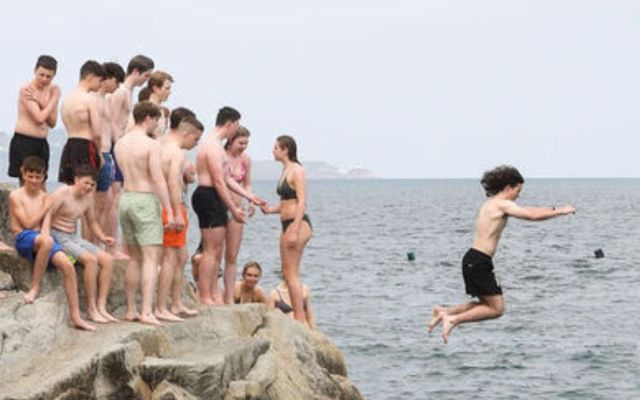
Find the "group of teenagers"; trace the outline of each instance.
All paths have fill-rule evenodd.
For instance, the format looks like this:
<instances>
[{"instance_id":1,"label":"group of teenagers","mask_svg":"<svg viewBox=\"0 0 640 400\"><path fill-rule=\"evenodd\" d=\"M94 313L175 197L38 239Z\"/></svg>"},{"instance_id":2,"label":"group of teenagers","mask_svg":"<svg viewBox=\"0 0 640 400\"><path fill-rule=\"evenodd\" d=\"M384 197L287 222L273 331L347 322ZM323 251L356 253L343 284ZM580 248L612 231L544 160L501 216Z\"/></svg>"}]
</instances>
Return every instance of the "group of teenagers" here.
<instances>
[{"instance_id":1,"label":"group of teenagers","mask_svg":"<svg viewBox=\"0 0 640 400\"><path fill-rule=\"evenodd\" d=\"M70 325L93 332L96 323L118 322L107 307L114 259L128 259L125 274L126 309L124 320L160 325L162 321L179 321L198 312L182 303L184 268L188 258L187 244L188 212L187 186L191 183L198 184L190 200L201 232L201 244L191 260L198 299L202 305L266 302L311 328L315 327L309 291L300 281L300 264L304 249L311 237L311 223L306 211L306 183L304 170L297 158L297 144L290 135L278 136L272 153L284 168L276 189L281 201L272 207L254 194L251 187L251 162L245 152L250 134L248 129L240 125L241 114L230 106L218 110L214 127L203 138L204 126L193 112L183 106L170 110L163 106L171 92L173 77L166 72L154 70L154 62L143 54L132 57L125 71L118 63L87 61L81 66L79 85L61 101L60 113L68 138L62 152L58 176L59 188L47 194L45 183L49 175L48 129L56 126L61 92L53 82L58 63L52 56L42 55L37 59L33 79L20 89L18 101L18 119L9 149L9 176L19 178L20 186L9 194L10 223L17 252L33 263L32 285L24 300L31 304L39 294L42 278L48 266L60 270L69 308ZM236 282L236 264L246 219L253 214L257 205L264 214L279 214L282 225L280 248L283 281L267 296L257 283L263 271L257 261L247 263L242 270L243 281ZM75 264L82 265L88 322L81 317ZM197 147L195 165L186 158L186 151ZM225 261L223 276L224 288L217 286L223 256ZM134 105L132 90L146 84ZM118 225L122 234L123 252L117 246ZM141 295L141 308L135 303L139 291ZM245 213L244 199L248 200L249 206Z\"/></svg>"}]
</instances>

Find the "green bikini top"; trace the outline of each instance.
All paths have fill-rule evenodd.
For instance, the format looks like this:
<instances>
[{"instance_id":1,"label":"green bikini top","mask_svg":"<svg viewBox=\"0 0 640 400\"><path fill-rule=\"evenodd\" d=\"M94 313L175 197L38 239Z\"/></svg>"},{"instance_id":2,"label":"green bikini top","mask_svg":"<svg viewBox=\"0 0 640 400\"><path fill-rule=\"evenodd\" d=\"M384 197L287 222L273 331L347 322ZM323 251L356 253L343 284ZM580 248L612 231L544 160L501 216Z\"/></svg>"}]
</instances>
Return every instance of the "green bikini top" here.
<instances>
[{"instance_id":1,"label":"green bikini top","mask_svg":"<svg viewBox=\"0 0 640 400\"><path fill-rule=\"evenodd\" d=\"M295 190L288 184L286 177L280 181L277 186L277 193L280 197L281 200L286 200L297 199L297 195Z\"/></svg>"}]
</instances>

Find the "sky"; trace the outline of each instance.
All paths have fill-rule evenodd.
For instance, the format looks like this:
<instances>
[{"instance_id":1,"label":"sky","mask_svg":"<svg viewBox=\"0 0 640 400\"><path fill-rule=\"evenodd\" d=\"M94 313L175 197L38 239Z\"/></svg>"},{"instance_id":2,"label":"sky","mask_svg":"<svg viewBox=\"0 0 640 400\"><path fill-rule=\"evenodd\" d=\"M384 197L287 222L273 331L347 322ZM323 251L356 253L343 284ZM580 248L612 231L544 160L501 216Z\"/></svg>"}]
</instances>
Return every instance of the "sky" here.
<instances>
[{"instance_id":1,"label":"sky","mask_svg":"<svg viewBox=\"0 0 640 400\"><path fill-rule=\"evenodd\" d=\"M3 58L0 82L0 131L14 132L18 87L31 79L36 57L46 53L58 58L59 70L55 80L67 94L77 83L80 66L88 59L119 62L124 68L132 56L140 53L153 57L157 68L171 73L175 80L168 107L186 106L194 110L209 130L220 107L227 105L237 108L243 115L242 123L252 131L249 153L254 160L270 159L274 138L283 133L296 137L301 161L325 161L340 167L364 166L383 178L475 178L494 165L513 164L527 177L640 177L640 112L640 2L611 0L459 1L272 1L85 1L3 0L0 15L0 42Z\"/></svg>"}]
</instances>

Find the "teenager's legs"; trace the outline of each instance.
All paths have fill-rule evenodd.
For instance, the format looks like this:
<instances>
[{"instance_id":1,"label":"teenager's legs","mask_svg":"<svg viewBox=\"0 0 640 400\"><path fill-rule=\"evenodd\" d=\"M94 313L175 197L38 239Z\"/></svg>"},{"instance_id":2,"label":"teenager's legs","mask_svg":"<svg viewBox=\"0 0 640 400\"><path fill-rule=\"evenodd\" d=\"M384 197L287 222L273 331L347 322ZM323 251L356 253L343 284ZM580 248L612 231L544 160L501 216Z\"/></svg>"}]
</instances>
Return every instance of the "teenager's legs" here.
<instances>
[{"instance_id":1,"label":"teenager's legs","mask_svg":"<svg viewBox=\"0 0 640 400\"><path fill-rule=\"evenodd\" d=\"M33 303L39 292L43 274L48 264L50 252L54 242L52 237L48 235L39 234L34 241L34 250L36 254L33 266L32 284L29 292L24 297L25 303Z\"/></svg>"},{"instance_id":2,"label":"teenager's legs","mask_svg":"<svg viewBox=\"0 0 640 400\"><path fill-rule=\"evenodd\" d=\"M174 270L177 266L179 259L180 248L170 247L164 247L162 250L162 259L161 268L158 279L158 288L156 302L155 316L159 319L171 321L182 321L183 319L171 313L167 308L167 302L173 279L175 275Z\"/></svg>"},{"instance_id":3,"label":"teenager's legs","mask_svg":"<svg viewBox=\"0 0 640 400\"><path fill-rule=\"evenodd\" d=\"M125 286L127 301L127 310L124 318L129 321L133 321L138 320L140 316L137 310L136 301L136 293L140 286L140 273L142 261L142 256L139 246L127 245L127 252L129 255L129 259L126 271L125 272Z\"/></svg>"},{"instance_id":4,"label":"teenager's legs","mask_svg":"<svg viewBox=\"0 0 640 400\"><path fill-rule=\"evenodd\" d=\"M106 308L107 299L110 291L111 279L113 268L113 258L105 251L100 251L97 255L97 259L100 270L98 279L99 283L98 289L97 304L98 312L105 318L110 321L114 322L119 321L109 313Z\"/></svg>"},{"instance_id":5,"label":"teenager's legs","mask_svg":"<svg viewBox=\"0 0 640 400\"><path fill-rule=\"evenodd\" d=\"M284 242L285 232L281 235L280 247L283 276L288 286L293 309L294 319L302 323L306 321L304 310L302 282L299 277L301 259L304 248L311 237L311 231L309 225L303 222L300 228L300 235L297 243L293 245L288 245Z\"/></svg>"},{"instance_id":6,"label":"teenager's legs","mask_svg":"<svg viewBox=\"0 0 640 400\"><path fill-rule=\"evenodd\" d=\"M84 267L84 285L86 294L87 308L87 314L90 320L100 323L104 323L109 322L98 311L96 302L98 265L97 257L93 253L87 252L83 252L77 259L80 264Z\"/></svg>"},{"instance_id":7,"label":"teenager's legs","mask_svg":"<svg viewBox=\"0 0 640 400\"><path fill-rule=\"evenodd\" d=\"M225 253L224 282L224 300L225 304L233 304L235 293L235 285L237 266L237 258L242 240L244 224L230 220L227 225L225 241Z\"/></svg>"},{"instance_id":8,"label":"teenager's legs","mask_svg":"<svg viewBox=\"0 0 640 400\"><path fill-rule=\"evenodd\" d=\"M179 249L178 260L175 268L174 269L174 274L171 292L172 303L171 312L176 315L180 314L184 314L188 316L193 316L198 314L197 311L186 307L182 302L182 290L184 278L184 268L188 255L186 246Z\"/></svg>"},{"instance_id":9,"label":"teenager's legs","mask_svg":"<svg viewBox=\"0 0 640 400\"><path fill-rule=\"evenodd\" d=\"M202 257L198 263L198 292L201 304L215 304L220 303L219 299L214 299L213 296L218 294L217 285L217 281L220 263L220 259L224 242L226 228L224 226L205 229L201 229L203 248Z\"/></svg>"},{"instance_id":10,"label":"teenager's legs","mask_svg":"<svg viewBox=\"0 0 640 400\"><path fill-rule=\"evenodd\" d=\"M493 295L489 296L479 296L479 303L465 311L454 315L443 315L442 320L443 325L442 332L442 338L446 344L448 340L448 336L454 327L462 323L477 321L496 318L502 316L504 312L504 301L502 295Z\"/></svg>"},{"instance_id":11,"label":"teenager's legs","mask_svg":"<svg viewBox=\"0 0 640 400\"><path fill-rule=\"evenodd\" d=\"M140 246L140 250L142 255L142 304L140 318L140 322L156 325L160 325L160 323L153 314L152 306L153 296L156 287L157 273L157 269L161 247L162 246Z\"/></svg>"},{"instance_id":12,"label":"teenager's legs","mask_svg":"<svg viewBox=\"0 0 640 400\"><path fill-rule=\"evenodd\" d=\"M64 252L58 250L51 259L51 263L60 271L63 281L63 285L69 308L69 314L72 326L85 330L92 331L96 330L95 326L89 324L81 318L79 307L79 303L77 281L76 273L73 265Z\"/></svg>"}]
</instances>

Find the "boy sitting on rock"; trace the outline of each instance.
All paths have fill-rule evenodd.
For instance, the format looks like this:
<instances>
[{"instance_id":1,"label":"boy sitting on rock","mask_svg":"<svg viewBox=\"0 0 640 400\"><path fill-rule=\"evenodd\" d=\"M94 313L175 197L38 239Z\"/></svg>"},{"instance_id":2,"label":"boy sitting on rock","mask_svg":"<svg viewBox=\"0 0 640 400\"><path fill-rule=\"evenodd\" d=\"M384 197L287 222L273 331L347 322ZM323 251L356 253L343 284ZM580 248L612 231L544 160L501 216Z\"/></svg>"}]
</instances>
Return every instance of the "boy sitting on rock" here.
<instances>
[{"instance_id":1,"label":"boy sitting on rock","mask_svg":"<svg viewBox=\"0 0 640 400\"><path fill-rule=\"evenodd\" d=\"M42 189L46 173L44 161L36 156L29 156L24 159L20 169L23 186L12 191L9 196L9 205L11 230L15 239L15 246L18 253L34 264L31 290L24 297L25 303L33 303L39 292L43 274L47 264L59 269L63 277L63 285L69 306L71 325L80 329L93 331L97 329L83 320L80 315L76 274L73 266L59 244L50 236L46 230L41 230L42 221L51 204L47 198L47 194Z\"/></svg>"}]
</instances>

